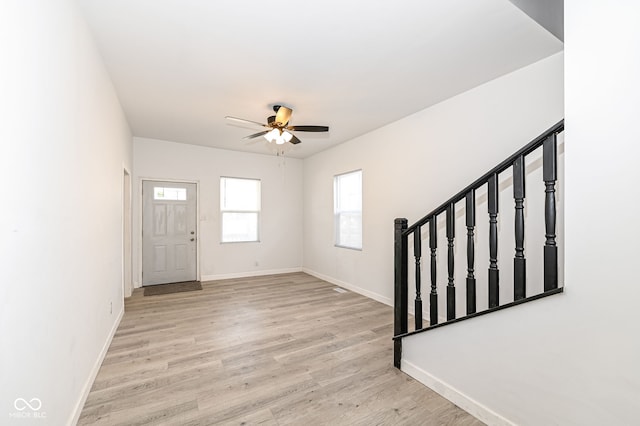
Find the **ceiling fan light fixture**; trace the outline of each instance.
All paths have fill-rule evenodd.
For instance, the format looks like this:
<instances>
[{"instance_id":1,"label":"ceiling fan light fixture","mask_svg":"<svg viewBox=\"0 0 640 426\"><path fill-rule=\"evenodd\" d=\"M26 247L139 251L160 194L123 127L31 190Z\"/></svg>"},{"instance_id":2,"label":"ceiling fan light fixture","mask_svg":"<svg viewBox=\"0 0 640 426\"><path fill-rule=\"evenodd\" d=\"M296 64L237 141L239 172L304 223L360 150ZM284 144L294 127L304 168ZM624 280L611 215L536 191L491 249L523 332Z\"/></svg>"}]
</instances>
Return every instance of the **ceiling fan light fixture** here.
<instances>
[{"instance_id":1,"label":"ceiling fan light fixture","mask_svg":"<svg viewBox=\"0 0 640 426\"><path fill-rule=\"evenodd\" d=\"M263 136L265 137L265 139L269 142L273 142L275 139L276 141L281 137L279 129L275 128Z\"/></svg>"},{"instance_id":2,"label":"ceiling fan light fixture","mask_svg":"<svg viewBox=\"0 0 640 426\"><path fill-rule=\"evenodd\" d=\"M282 136L285 142L290 142L293 136L292 134L286 131L283 131Z\"/></svg>"}]
</instances>

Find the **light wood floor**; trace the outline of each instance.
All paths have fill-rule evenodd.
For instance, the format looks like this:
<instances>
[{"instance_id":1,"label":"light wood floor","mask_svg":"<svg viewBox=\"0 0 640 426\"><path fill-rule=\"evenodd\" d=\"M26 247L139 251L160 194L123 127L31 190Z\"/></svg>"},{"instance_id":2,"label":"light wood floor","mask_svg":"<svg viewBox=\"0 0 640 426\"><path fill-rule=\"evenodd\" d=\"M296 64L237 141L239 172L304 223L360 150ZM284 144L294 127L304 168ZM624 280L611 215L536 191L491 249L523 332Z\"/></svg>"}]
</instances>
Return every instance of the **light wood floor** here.
<instances>
[{"instance_id":1,"label":"light wood floor","mask_svg":"<svg viewBox=\"0 0 640 426\"><path fill-rule=\"evenodd\" d=\"M392 308L352 292L338 293L333 285L303 273L219 281L203 283L203 291L144 297L139 289L126 302L125 313L84 407L79 424L119 425L162 424L189 425L227 424L308 425L482 425L479 421L392 366Z\"/></svg>"}]
</instances>

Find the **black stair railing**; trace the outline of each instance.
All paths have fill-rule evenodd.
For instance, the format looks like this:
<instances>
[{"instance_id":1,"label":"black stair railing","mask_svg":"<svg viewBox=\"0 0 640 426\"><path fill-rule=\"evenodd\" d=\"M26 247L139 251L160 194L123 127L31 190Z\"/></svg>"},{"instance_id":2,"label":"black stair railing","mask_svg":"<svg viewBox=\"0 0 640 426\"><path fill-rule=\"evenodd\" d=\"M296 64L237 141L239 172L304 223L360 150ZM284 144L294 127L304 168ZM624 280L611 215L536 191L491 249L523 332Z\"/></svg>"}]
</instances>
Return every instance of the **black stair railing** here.
<instances>
[{"instance_id":1,"label":"black stair railing","mask_svg":"<svg viewBox=\"0 0 640 426\"><path fill-rule=\"evenodd\" d=\"M557 176L557 135L564 131L564 120L562 120L425 216L410 226L405 218L395 219L394 258L394 365L400 369L402 338L411 335L562 292L563 288L558 286L558 250L556 240L556 201L555 197ZM544 278L544 293L526 296L526 260L524 252L525 218L524 210L525 192L525 158L542 145L543 175L545 190L545 243L543 248ZM515 250L513 262L513 281L514 301L501 305L499 298L500 274L498 259L499 174L512 167L515 224L514 228ZM476 302L475 237L476 217L475 192L487 185L487 210L489 226L488 309L478 312ZM455 205L464 200L465 204L465 219L467 237L466 315L456 319L456 289L454 277ZM444 214L446 222L447 256L446 321L439 324L437 276L437 233L438 217ZM422 230L425 225L429 228L430 269L429 325L424 328L422 314L423 310L421 288ZM414 248L416 295L414 306L415 310L415 331L408 332L408 236L413 236Z\"/></svg>"}]
</instances>

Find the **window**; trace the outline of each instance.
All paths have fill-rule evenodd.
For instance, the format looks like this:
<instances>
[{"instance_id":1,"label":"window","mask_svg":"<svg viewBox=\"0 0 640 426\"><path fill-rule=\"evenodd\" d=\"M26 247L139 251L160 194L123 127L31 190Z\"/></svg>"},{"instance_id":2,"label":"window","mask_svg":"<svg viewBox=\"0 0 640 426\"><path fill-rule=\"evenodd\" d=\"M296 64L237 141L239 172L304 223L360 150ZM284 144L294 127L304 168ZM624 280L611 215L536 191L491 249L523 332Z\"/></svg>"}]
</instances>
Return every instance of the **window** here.
<instances>
[{"instance_id":1,"label":"window","mask_svg":"<svg viewBox=\"0 0 640 426\"><path fill-rule=\"evenodd\" d=\"M221 242L255 242L259 241L259 217L261 206L261 180L239 178L221 177L220 182L220 197L222 232Z\"/></svg>"},{"instance_id":2,"label":"window","mask_svg":"<svg viewBox=\"0 0 640 426\"><path fill-rule=\"evenodd\" d=\"M154 187L154 200L173 201L185 201L187 198L187 192L186 188L176 188L158 187Z\"/></svg>"},{"instance_id":3,"label":"window","mask_svg":"<svg viewBox=\"0 0 640 426\"><path fill-rule=\"evenodd\" d=\"M362 249L362 170L352 172L334 176L334 205L335 227L335 245L337 246L355 249Z\"/></svg>"}]
</instances>

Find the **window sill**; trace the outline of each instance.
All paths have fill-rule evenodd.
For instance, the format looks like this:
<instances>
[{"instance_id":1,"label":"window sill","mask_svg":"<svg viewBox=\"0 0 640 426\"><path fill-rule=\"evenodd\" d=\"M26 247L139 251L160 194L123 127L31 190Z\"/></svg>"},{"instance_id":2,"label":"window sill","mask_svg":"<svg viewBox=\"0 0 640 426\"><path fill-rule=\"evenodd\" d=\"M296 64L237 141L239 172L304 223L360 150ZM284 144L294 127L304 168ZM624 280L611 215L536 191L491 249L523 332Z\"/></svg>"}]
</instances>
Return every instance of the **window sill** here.
<instances>
[{"instance_id":1,"label":"window sill","mask_svg":"<svg viewBox=\"0 0 640 426\"><path fill-rule=\"evenodd\" d=\"M334 247L346 249L357 251L362 251L362 248L351 247L342 245L334 244Z\"/></svg>"},{"instance_id":2,"label":"window sill","mask_svg":"<svg viewBox=\"0 0 640 426\"><path fill-rule=\"evenodd\" d=\"M254 243L259 243L262 241L258 240L253 240L249 241L227 241L229 242L221 241L220 244L222 245L231 244L235 244Z\"/></svg>"}]
</instances>

